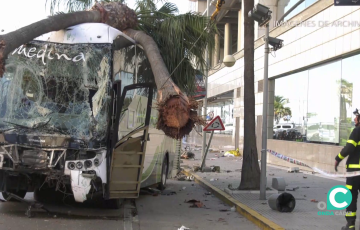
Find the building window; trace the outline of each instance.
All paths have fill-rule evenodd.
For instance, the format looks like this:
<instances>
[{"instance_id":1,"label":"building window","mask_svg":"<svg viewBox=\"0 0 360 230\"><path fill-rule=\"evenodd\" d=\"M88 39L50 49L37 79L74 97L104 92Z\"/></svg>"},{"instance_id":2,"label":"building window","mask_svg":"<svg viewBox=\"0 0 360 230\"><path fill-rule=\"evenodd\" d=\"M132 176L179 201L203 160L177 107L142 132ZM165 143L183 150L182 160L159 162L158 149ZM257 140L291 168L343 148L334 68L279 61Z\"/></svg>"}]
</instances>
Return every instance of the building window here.
<instances>
[{"instance_id":1,"label":"building window","mask_svg":"<svg viewBox=\"0 0 360 230\"><path fill-rule=\"evenodd\" d=\"M299 5L284 18L284 21L286 21L290 19L296 15L303 11L307 8L319 0L306 0ZM279 8L278 13L279 11L278 20L281 17L292 8L295 4L299 2L299 0L288 0L284 1L280 0L278 4L279 4Z\"/></svg>"},{"instance_id":2,"label":"building window","mask_svg":"<svg viewBox=\"0 0 360 230\"><path fill-rule=\"evenodd\" d=\"M317 143L332 144L345 146L350 134L354 127L354 117L353 112L356 108L360 108L360 90L360 82L357 81L360 70L360 55L356 55L348 58L343 59L313 68L275 80L274 121L274 138L279 139Z\"/></svg>"},{"instance_id":3,"label":"building window","mask_svg":"<svg viewBox=\"0 0 360 230\"><path fill-rule=\"evenodd\" d=\"M259 80L261 81L258 81L258 92L263 92L263 80Z\"/></svg>"}]
</instances>

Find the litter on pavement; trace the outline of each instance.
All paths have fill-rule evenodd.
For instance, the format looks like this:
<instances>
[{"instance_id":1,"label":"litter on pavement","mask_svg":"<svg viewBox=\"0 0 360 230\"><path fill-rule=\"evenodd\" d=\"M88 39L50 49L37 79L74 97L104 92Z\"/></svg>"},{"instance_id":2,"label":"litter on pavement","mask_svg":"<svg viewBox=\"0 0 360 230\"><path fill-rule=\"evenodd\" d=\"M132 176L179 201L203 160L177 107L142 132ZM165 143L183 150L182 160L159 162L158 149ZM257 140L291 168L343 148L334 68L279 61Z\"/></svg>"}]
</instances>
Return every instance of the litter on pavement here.
<instances>
[{"instance_id":1,"label":"litter on pavement","mask_svg":"<svg viewBox=\"0 0 360 230\"><path fill-rule=\"evenodd\" d=\"M242 156L242 155L239 150L240 149L235 149L237 150L231 150L224 153L224 156L227 157L238 157Z\"/></svg>"},{"instance_id":2,"label":"litter on pavement","mask_svg":"<svg viewBox=\"0 0 360 230\"><path fill-rule=\"evenodd\" d=\"M293 187L295 188L287 189L285 190L287 191L297 191L295 190L299 189L299 187Z\"/></svg>"},{"instance_id":3,"label":"litter on pavement","mask_svg":"<svg viewBox=\"0 0 360 230\"><path fill-rule=\"evenodd\" d=\"M163 190L161 193L161 195L167 195L167 196L171 195L175 195L177 193L175 191L169 190Z\"/></svg>"},{"instance_id":4,"label":"litter on pavement","mask_svg":"<svg viewBox=\"0 0 360 230\"><path fill-rule=\"evenodd\" d=\"M201 202L197 200L193 199L192 200L186 201L184 202L187 203L192 203L191 207L190 205L189 207L194 208L200 208L204 207L204 204Z\"/></svg>"},{"instance_id":5,"label":"litter on pavement","mask_svg":"<svg viewBox=\"0 0 360 230\"><path fill-rule=\"evenodd\" d=\"M220 173L220 167L218 166L210 166L212 172L216 172Z\"/></svg>"},{"instance_id":6,"label":"litter on pavement","mask_svg":"<svg viewBox=\"0 0 360 230\"><path fill-rule=\"evenodd\" d=\"M281 194L274 194L269 197L268 202L269 205L271 209L276 210L280 212L291 212L294 210L296 203L296 201L293 195L285 192Z\"/></svg>"},{"instance_id":7,"label":"litter on pavement","mask_svg":"<svg viewBox=\"0 0 360 230\"><path fill-rule=\"evenodd\" d=\"M195 158L195 154L194 153L185 151L180 157L182 159L194 159Z\"/></svg>"},{"instance_id":8,"label":"litter on pavement","mask_svg":"<svg viewBox=\"0 0 360 230\"><path fill-rule=\"evenodd\" d=\"M178 228L178 230L188 230L191 229L184 226L180 226L182 227Z\"/></svg>"}]
</instances>

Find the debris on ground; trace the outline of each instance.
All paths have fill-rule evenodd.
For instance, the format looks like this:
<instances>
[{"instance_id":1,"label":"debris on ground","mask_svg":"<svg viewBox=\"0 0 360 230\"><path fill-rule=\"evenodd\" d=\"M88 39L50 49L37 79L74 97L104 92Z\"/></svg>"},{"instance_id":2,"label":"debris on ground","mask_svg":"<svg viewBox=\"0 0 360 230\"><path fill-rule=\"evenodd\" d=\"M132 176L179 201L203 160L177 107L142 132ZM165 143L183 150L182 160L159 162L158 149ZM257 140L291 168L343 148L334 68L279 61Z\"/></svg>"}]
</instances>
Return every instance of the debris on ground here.
<instances>
[{"instance_id":1,"label":"debris on ground","mask_svg":"<svg viewBox=\"0 0 360 230\"><path fill-rule=\"evenodd\" d=\"M274 174L269 174L269 176L274 176Z\"/></svg>"},{"instance_id":2,"label":"debris on ground","mask_svg":"<svg viewBox=\"0 0 360 230\"><path fill-rule=\"evenodd\" d=\"M235 169L235 172L241 172L243 170L241 169Z\"/></svg>"},{"instance_id":3,"label":"debris on ground","mask_svg":"<svg viewBox=\"0 0 360 230\"><path fill-rule=\"evenodd\" d=\"M193 204L189 207L194 208L200 208L204 207L204 204L201 202L197 200L193 199L192 200L186 201L184 202L187 203L191 203Z\"/></svg>"},{"instance_id":4,"label":"debris on ground","mask_svg":"<svg viewBox=\"0 0 360 230\"><path fill-rule=\"evenodd\" d=\"M218 222L226 222L225 219L221 218L220 219L219 217Z\"/></svg>"},{"instance_id":5,"label":"debris on ground","mask_svg":"<svg viewBox=\"0 0 360 230\"><path fill-rule=\"evenodd\" d=\"M140 195L151 195L156 196L160 194L161 192L160 190L153 188L142 188L140 191Z\"/></svg>"},{"instance_id":6,"label":"debris on ground","mask_svg":"<svg viewBox=\"0 0 360 230\"><path fill-rule=\"evenodd\" d=\"M204 204L200 202L195 202L197 203L192 203L194 204L189 207L191 208L203 208L204 206Z\"/></svg>"},{"instance_id":7,"label":"debris on ground","mask_svg":"<svg viewBox=\"0 0 360 230\"><path fill-rule=\"evenodd\" d=\"M224 172L228 173L233 172L231 170L227 170Z\"/></svg>"},{"instance_id":8,"label":"debris on ground","mask_svg":"<svg viewBox=\"0 0 360 230\"><path fill-rule=\"evenodd\" d=\"M193 166L193 169L191 169L195 172L200 171L201 167L200 169L200 166Z\"/></svg>"},{"instance_id":9,"label":"debris on ground","mask_svg":"<svg viewBox=\"0 0 360 230\"><path fill-rule=\"evenodd\" d=\"M184 226L180 226L182 227L178 228L178 230L188 230L190 229Z\"/></svg>"},{"instance_id":10,"label":"debris on ground","mask_svg":"<svg viewBox=\"0 0 360 230\"><path fill-rule=\"evenodd\" d=\"M210 160L216 160L218 158L210 158Z\"/></svg>"},{"instance_id":11,"label":"debris on ground","mask_svg":"<svg viewBox=\"0 0 360 230\"><path fill-rule=\"evenodd\" d=\"M183 155L182 153L180 157L182 159L194 159L195 158L195 154L194 153L185 151L184 153L183 151Z\"/></svg>"},{"instance_id":12,"label":"debris on ground","mask_svg":"<svg viewBox=\"0 0 360 230\"><path fill-rule=\"evenodd\" d=\"M189 176L184 175L183 173L180 173L174 177L179 181L194 181L194 179L195 179L193 175Z\"/></svg>"},{"instance_id":13,"label":"debris on ground","mask_svg":"<svg viewBox=\"0 0 360 230\"><path fill-rule=\"evenodd\" d=\"M167 196L171 195L175 195L177 193L175 191L169 190L163 190L161 193L161 195L167 195Z\"/></svg>"},{"instance_id":14,"label":"debris on ground","mask_svg":"<svg viewBox=\"0 0 360 230\"><path fill-rule=\"evenodd\" d=\"M212 195L212 193L210 192L206 192L205 195Z\"/></svg>"},{"instance_id":15,"label":"debris on ground","mask_svg":"<svg viewBox=\"0 0 360 230\"><path fill-rule=\"evenodd\" d=\"M218 166L210 166L212 172L216 172L220 173L220 167Z\"/></svg>"},{"instance_id":16,"label":"debris on ground","mask_svg":"<svg viewBox=\"0 0 360 230\"><path fill-rule=\"evenodd\" d=\"M183 187L182 190L185 190L186 188L187 187Z\"/></svg>"},{"instance_id":17,"label":"debris on ground","mask_svg":"<svg viewBox=\"0 0 360 230\"><path fill-rule=\"evenodd\" d=\"M288 173L299 173L300 172L298 167L291 167L288 171Z\"/></svg>"},{"instance_id":18,"label":"debris on ground","mask_svg":"<svg viewBox=\"0 0 360 230\"><path fill-rule=\"evenodd\" d=\"M308 176L303 176L304 179L308 178L306 177Z\"/></svg>"},{"instance_id":19,"label":"debris on ground","mask_svg":"<svg viewBox=\"0 0 360 230\"><path fill-rule=\"evenodd\" d=\"M289 189L291 188L287 189L285 190L287 191L297 191L295 190L299 189L299 187L295 187L293 188Z\"/></svg>"},{"instance_id":20,"label":"debris on ground","mask_svg":"<svg viewBox=\"0 0 360 230\"><path fill-rule=\"evenodd\" d=\"M231 208L231 211L234 212L236 211L236 207L235 206Z\"/></svg>"},{"instance_id":21,"label":"debris on ground","mask_svg":"<svg viewBox=\"0 0 360 230\"><path fill-rule=\"evenodd\" d=\"M314 199L312 199L311 202L318 203L318 201Z\"/></svg>"},{"instance_id":22,"label":"debris on ground","mask_svg":"<svg viewBox=\"0 0 360 230\"><path fill-rule=\"evenodd\" d=\"M239 150L238 148L235 150L226 151L224 154L225 157L241 157L242 155Z\"/></svg>"},{"instance_id":23,"label":"debris on ground","mask_svg":"<svg viewBox=\"0 0 360 230\"><path fill-rule=\"evenodd\" d=\"M264 205L268 203L263 202L262 204Z\"/></svg>"},{"instance_id":24,"label":"debris on ground","mask_svg":"<svg viewBox=\"0 0 360 230\"><path fill-rule=\"evenodd\" d=\"M218 211L222 212L228 212L230 210L224 209L222 209Z\"/></svg>"},{"instance_id":25,"label":"debris on ground","mask_svg":"<svg viewBox=\"0 0 360 230\"><path fill-rule=\"evenodd\" d=\"M304 187L301 188L311 188L308 186Z\"/></svg>"}]
</instances>

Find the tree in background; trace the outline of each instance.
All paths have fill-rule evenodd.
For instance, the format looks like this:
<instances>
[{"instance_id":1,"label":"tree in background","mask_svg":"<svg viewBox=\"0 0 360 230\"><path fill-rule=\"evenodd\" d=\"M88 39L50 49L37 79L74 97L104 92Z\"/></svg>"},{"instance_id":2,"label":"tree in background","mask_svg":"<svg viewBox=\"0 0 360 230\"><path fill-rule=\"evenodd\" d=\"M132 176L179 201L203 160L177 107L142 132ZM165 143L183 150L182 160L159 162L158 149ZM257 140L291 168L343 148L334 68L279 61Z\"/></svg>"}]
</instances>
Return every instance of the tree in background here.
<instances>
[{"instance_id":1,"label":"tree in background","mask_svg":"<svg viewBox=\"0 0 360 230\"><path fill-rule=\"evenodd\" d=\"M276 123L278 124L281 118L282 118L285 116L291 116L292 114L291 110L289 107L285 107L285 104L289 103L287 102L289 101L282 96L275 96L274 105L274 115Z\"/></svg>"},{"instance_id":2,"label":"tree in background","mask_svg":"<svg viewBox=\"0 0 360 230\"><path fill-rule=\"evenodd\" d=\"M247 17L247 13L254 8L254 0L246 0L244 3L244 14L246 15L244 18L244 136L243 159L241 178L240 184L237 189L242 190L260 190L260 169L258 161L258 156L256 143L255 122L255 105L254 82L254 21L251 17ZM230 184L228 188L233 189Z\"/></svg>"}]
</instances>

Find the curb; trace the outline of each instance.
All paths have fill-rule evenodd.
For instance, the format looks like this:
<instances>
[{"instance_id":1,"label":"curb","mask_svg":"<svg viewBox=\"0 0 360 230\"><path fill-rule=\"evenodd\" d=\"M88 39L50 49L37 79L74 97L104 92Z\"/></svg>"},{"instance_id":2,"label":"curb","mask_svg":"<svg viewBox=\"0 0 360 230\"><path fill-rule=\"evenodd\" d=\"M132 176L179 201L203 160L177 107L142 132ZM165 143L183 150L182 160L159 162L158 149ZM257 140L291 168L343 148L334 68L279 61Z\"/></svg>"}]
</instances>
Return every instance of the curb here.
<instances>
[{"instance_id":1,"label":"curb","mask_svg":"<svg viewBox=\"0 0 360 230\"><path fill-rule=\"evenodd\" d=\"M286 229L278 225L272 221L266 218L259 213L255 211L247 206L241 203L230 195L226 193L218 188L210 184L210 183L203 179L199 176L191 172L190 170L184 169L182 172L188 176L194 176L196 182L202 186L209 190L217 197L221 200L229 205L234 206L236 207L236 211L251 221L261 229L268 230L284 230Z\"/></svg>"}]
</instances>

